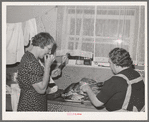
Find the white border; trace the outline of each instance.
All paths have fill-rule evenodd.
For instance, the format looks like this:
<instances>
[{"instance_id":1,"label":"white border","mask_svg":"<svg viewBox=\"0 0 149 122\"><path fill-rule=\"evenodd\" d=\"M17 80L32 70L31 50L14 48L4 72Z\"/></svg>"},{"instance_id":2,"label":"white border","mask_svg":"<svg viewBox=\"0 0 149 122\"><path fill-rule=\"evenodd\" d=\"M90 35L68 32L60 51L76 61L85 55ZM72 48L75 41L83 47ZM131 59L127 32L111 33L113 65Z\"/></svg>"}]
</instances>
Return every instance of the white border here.
<instances>
[{"instance_id":1,"label":"white border","mask_svg":"<svg viewBox=\"0 0 149 122\"><path fill-rule=\"evenodd\" d=\"M147 79L148 81L147 74L147 65L148 67L147 60L147 2L74 2L76 3L70 2L25 2L2 2L2 53L2 80L3 78L2 85L2 120L147 120L148 114L148 101L147 88L148 84ZM145 28L145 36L146 34L145 41L145 77L145 97L146 95L145 106L146 112L116 112L71 112L72 113L80 113L83 115L75 115L69 116L68 117L67 112L6 112L5 109L6 98L5 94L6 86L5 87L6 81L6 42L6 9L7 5L21 6L30 5L36 5L34 6L41 5L45 5L43 6L50 5L48 6L55 5L75 5L73 4L78 5L129 5L144 5L146 9L145 10Z\"/></svg>"}]
</instances>

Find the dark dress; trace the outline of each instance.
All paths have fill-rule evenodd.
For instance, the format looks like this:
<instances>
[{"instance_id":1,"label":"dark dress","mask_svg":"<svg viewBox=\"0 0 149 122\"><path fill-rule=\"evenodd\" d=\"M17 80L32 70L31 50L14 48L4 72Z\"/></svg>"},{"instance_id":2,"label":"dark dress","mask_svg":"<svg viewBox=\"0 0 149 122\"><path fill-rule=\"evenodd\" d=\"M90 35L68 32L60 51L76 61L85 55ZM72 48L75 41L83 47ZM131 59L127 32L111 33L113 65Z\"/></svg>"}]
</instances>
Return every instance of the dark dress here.
<instances>
[{"instance_id":1,"label":"dark dress","mask_svg":"<svg viewBox=\"0 0 149 122\"><path fill-rule=\"evenodd\" d=\"M18 69L18 82L21 90L20 97L18 105L18 111L46 111L47 109L46 94L40 94L36 92L32 85L33 84L41 82L43 79L44 70L43 68L38 61L31 52L26 52L22 58Z\"/></svg>"},{"instance_id":2,"label":"dark dress","mask_svg":"<svg viewBox=\"0 0 149 122\"><path fill-rule=\"evenodd\" d=\"M105 81L100 93L97 96L97 97L101 102L105 103L105 106L108 111L114 111L119 110L121 109L125 98L128 85L126 81L126 80L121 77L119 77L115 75L106 81ZM140 111L143 107L145 103L145 87L143 79L142 81L141 81L137 83L132 84L131 98L130 99L127 109L128 111L132 111L134 106ZM138 72L131 68L128 68L118 73L118 74L122 74L126 76L129 80L132 80L137 78L141 76L140 75Z\"/></svg>"}]
</instances>

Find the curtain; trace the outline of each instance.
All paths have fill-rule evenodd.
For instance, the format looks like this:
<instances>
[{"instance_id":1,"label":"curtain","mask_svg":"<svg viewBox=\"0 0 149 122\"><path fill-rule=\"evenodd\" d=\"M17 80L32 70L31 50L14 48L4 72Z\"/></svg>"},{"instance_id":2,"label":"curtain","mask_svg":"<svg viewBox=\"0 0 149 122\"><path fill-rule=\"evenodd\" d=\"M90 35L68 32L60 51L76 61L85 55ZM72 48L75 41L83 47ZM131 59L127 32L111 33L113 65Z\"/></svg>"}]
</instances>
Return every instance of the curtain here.
<instances>
[{"instance_id":1,"label":"curtain","mask_svg":"<svg viewBox=\"0 0 149 122\"><path fill-rule=\"evenodd\" d=\"M137 48L136 55L137 59L135 60L137 60L137 64L144 65L145 63L145 36L148 36L146 35L145 34L145 7L141 6L139 8L139 22L138 26L139 24L138 31L139 35L138 33L138 39Z\"/></svg>"},{"instance_id":2,"label":"curtain","mask_svg":"<svg viewBox=\"0 0 149 122\"><path fill-rule=\"evenodd\" d=\"M56 40L58 40L58 46L57 55L62 55L68 52L72 55L76 56L93 57L94 62L108 62L108 54L113 48L117 47L121 47L128 50L135 64L144 63L144 48L145 36L144 32L145 14L145 6L59 6L57 12L57 24Z\"/></svg>"},{"instance_id":3,"label":"curtain","mask_svg":"<svg viewBox=\"0 0 149 122\"><path fill-rule=\"evenodd\" d=\"M22 23L12 23L14 24L7 23L6 36L7 37L6 40L6 64L13 64L17 62L21 62L20 61L24 53L24 40L22 27Z\"/></svg>"},{"instance_id":4,"label":"curtain","mask_svg":"<svg viewBox=\"0 0 149 122\"><path fill-rule=\"evenodd\" d=\"M145 50L145 7L141 6L138 6L137 8L136 6L135 13L134 20L135 18L134 24L134 28L132 32L133 32L132 37L131 39L133 40L132 43L131 43L129 48L130 50L129 49L132 58L135 64L144 65L145 52L144 48Z\"/></svg>"},{"instance_id":5,"label":"curtain","mask_svg":"<svg viewBox=\"0 0 149 122\"><path fill-rule=\"evenodd\" d=\"M20 62L21 59L24 54L24 46L28 45L30 39L36 34L37 34L37 27L35 18L34 18L32 19L31 19L25 22L13 23L7 23L7 27L6 34L7 38L5 39L7 39L6 46L6 57L7 55L6 60L6 64L15 64L16 62ZM32 47L33 46L29 46L26 50L30 50Z\"/></svg>"},{"instance_id":6,"label":"curtain","mask_svg":"<svg viewBox=\"0 0 149 122\"><path fill-rule=\"evenodd\" d=\"M64 6L58 6L57 10L57 14L56 29L56 39L57 47L56 54L57 56L61 55L65 55L67 52L67 42L66 37L67 33L66 32L67 28L66 30L67 26L67 20L66 7Z\"/></svg>"},{"instance_id":7,"label":"curtain","mask_svg":"<svg viewBox=\"0 0 149 122\"><path fill-rule=\"evenodd\" d=\"M37 28L36 19L34 18L32 19L31 19L25 22L24 31L23 35L24 33L24 43L25 47L27 44L28 46L29 40L31 40L31 38L35 36L37 33Z\"/></svg>"}]
</instances>

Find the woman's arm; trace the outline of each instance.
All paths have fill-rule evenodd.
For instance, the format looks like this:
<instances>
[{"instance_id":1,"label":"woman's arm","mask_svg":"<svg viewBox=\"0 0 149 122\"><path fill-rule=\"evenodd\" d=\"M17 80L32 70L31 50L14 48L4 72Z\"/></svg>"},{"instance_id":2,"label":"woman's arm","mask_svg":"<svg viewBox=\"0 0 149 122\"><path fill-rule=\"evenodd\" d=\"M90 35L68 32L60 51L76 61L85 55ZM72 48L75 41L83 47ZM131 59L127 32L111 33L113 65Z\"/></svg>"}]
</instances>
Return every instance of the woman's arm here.
<instances>
[{"instance_id":1,"label":"woman's arm","mask_svg":"<svg viewBox=\"0 0 149 122\"><path fill-rule=\"evenodd\" d=\"M98 100L96 96L92 90L91 89L89 85L87 84L85 84L81 86L81 89L84 93L85 91L88 95L88 96L95 107L100 107L104 105L104 103Z\"/></svg>"},{"instance_id":2,"label":"woman's arm","mask_svg":"<svg viewBox=\"0 0 149 122\"><path fill-rule=\"evenodd\" d=\"M87 90L87 93L90 99L94 106L99 107L103 106L104 104L104 103L98 100L96 96L90 88Z\"/></svg>"},{"instance_id":3,"label":"woman's arm","mask_svg":"<svg viewBox=\"0 0 149 122\"><path fill-rule=\"evenodd\" d=\"M68 54L67 54L63 56L62 57L62 62L57 68L52 71L51 76L53 78L58 76L61 75L62 71L62 70L68 63Z\"/></svg>"},{"instance_id":4,"label":"woman's arm","mask_svg":"<svg viewBox=\"0 0 149 122\"><path fill-rule=\"evenodd\" d=\"M45 70L44 72L43 81L38 83L33 84L34 89L40 94L44 94L47 88L48 83L49 79L49 75L50 69L49 70Z\"/></svg>"},{"instance_id":5,"label":"woman's arm","mask_svg":"<svg viewBox=\"0 0 149 122\"><path fill-rule=\"evenodd\" d=\"M49 77L50 71L50 67L53 62L55 59L56 58L52 55L48 55L48 56L47 60L45 56L44 59L45 57L45 66L44 70L43 81L38 83L33 84L34 89L39 93L42 94L44 94L46 90L48 85L49 79L50 75Z\"/></svg>"}]
</instances>

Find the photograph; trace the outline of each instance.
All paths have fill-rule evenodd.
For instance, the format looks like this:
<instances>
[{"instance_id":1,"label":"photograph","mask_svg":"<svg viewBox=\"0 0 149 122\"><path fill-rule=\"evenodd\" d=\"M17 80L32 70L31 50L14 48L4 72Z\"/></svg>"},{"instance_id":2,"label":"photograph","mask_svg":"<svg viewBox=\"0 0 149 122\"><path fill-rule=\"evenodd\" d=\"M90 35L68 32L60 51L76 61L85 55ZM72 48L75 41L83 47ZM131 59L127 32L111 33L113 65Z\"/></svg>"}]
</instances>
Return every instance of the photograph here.
<instances>
[{"instance_id":1,"label":"photograph","mask_svg":"<svg viewBox=\"0 0 149 122\"><path fill-rule=\"evenodd\" d=\"M82 2L44 2L1 2L2 12L2 80L2 120L100 120L148 120L148 71L147 26L147 2L133 2Z\"/></svg>"}]
</instances>

